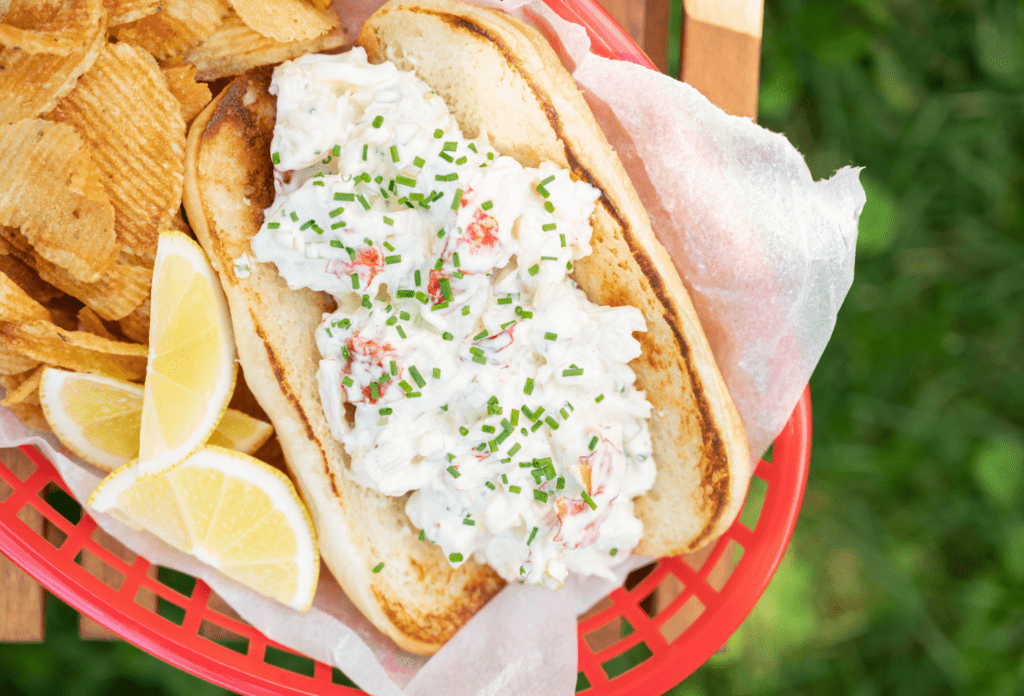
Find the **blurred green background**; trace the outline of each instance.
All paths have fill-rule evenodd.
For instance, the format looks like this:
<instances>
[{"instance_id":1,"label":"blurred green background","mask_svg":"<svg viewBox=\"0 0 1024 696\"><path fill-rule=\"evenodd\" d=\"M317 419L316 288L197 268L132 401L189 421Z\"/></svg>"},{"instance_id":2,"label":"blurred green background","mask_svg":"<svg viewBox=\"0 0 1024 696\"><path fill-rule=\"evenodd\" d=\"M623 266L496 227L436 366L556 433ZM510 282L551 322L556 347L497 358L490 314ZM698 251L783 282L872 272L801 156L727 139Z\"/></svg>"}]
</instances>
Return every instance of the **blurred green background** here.
<instances>
[{"instance_id":1,"label":"blurred green background","mask_svg":"<svg viewBox=\"0 0 1024 696\"><path fill-rule=\"evenodd\" d=\"M856 276L828 348L812 379L814 436L811 476L802 512L789 552L758 607L722 653L669 693L675 696L743 694L972 694L998 696L1024 694L1024 314L1024 181L1024 3L1003 0L766 0L759 122L786 135L804 154L816 179L848 164L860 165L868 200L861 220ZM185 696L226 693L121 643L80 642L74 612L51 598L43 646L0 645L0 695L143 694Z\"/></svg>"}]
</instances>

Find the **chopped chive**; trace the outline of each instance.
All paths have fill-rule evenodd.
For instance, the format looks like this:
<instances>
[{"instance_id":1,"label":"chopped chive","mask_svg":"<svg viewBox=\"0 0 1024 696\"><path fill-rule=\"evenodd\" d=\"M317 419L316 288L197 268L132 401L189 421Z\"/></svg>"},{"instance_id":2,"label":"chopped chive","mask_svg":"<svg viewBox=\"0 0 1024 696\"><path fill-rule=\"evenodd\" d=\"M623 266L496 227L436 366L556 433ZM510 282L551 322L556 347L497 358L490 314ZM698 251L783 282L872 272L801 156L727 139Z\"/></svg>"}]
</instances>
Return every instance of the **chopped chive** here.
<instances>
[{"instance_id":1,"label":"chopped chive","mask_svg":"<svg viewBox=\"0 0 1024 696\"><path fill-rule=\"evenodd\" d=\"M329 244L330 244L331 247L338 248L343 248L343 247L342 243L338 240L334 239L336 240L330 240Z\"/></svg>"},{"instance_id":2,"label":"chopped chive","mask_svg":"<svg viewBox=\"0 0 1024 696\"><path fill-rule=\"evenodd\" d=\"M372 572L376 574L380 572L384 567L384 562L380 562L379 564L372 569Z\"/></svg>"},{"instance_id":3,"label":"chopped chive","mask_svg":"<svg viewBox=\"0 0 1024 696\"><path fill-rule=\"evenodd\" d=\"M294 211L290 213L290 217L293 222L298 222L298 217L297 215Z\"/></svg>"},{"instance_id":4,"label":"chopped chive","mask_svg":"<svg viewBox=\"0 0 1024 696\"><path fill-rule=\"evenodd\" d=\"M509 485L509 492L513 493L514 494L519 494L521 491L521 487L516 485ZM503 478L504 480L504 476L503 474Z\"/></svg>"},{"instance_id":5,"label":"chopped chive","mask_svg":"<svg viewBox=\"0 0 1024 696\"><path fill-rule=\"evenodd\" d=\"M486 365L487 363L487 359L483 356L479 356L475 355L472 357L472 361L476 363Z\"/></svg>"},{"instance_id":6,"label":"chopped chive","mask_svg":"<svg viewBox=\"0 0 1024 696\"><path fill-rule=\"evenodd\" d=\"M391 415L393 412L392 408L389 407L379 408L379 413L382 417L383 416Z\"/></svg>"},{"instance_id":7,"label":"chopped chive","mask_svg":"<svg viewBox=\"0 0 1024 696\"><path fill-rule=\"evenodd\" d=\"M512 302L512 298L510 297L505 297L503 298L498 298L496 302L501 305L505 305L513 303Z\"/></svg>"},{"instance_id":8,"label":"chopped chive","mask_svg":"<svg viewBox=\"0 0 1024 696\"><path fill-rule=\"evenodd\" d=\"M459 268L460 266L460 261L458 252L454 252L453 255L453 263L454 267Z\"/></svg>"},{"instance_id":9,"label":"chopped chive","mask_svg":"<svg viewBox=\"0 0 1024 696\"><path fill-rule=\"evenodd\" d=\"M413 160L414 166L422 168L425 163L425 162L421 157L417 156Z\"/></svg>"},{"instance_id":10,"label":"chopped chive","mask_svg":"<svg viewBox=\"0 0 1024 696\"><path fill-rule=\"evenodd\" d=\"M315 224L315 220L310 220L306 222L300 227L300 231L303 231L311 227L311 226Z\"/></svg>"},{"instance_id":11,"label":"chopped chive","mask_svg":"<svg viewBox=\"0 0 1024 696\"><path fill-rule=\"evenodd\" d=\"M435 139L439 139L444 136L444 132L443 130L438 128L434 131L433 136Z\"/></svg>"},{"instance_id":12,"label":"chopped chive","mask_svg":"<svg viewBox=\"0 0 1024 696\"><path fill-rule=\"evenodd\" d=\"M579 376L583 375L584 369L576 367L574 368L570 368L563 370L563 377Z\"/></svg>"},{"instance_id":13,"label":"chopped chive","mask_svg":"<svg viewBox=\"0 0 1024 696\"><path fill-rule=\"evenodd\" d=\"M491 425L482 425L481 428L483 432L491 433L495 433L496 431L495 427Z\"/></svg>"},{"instance_id":14,"label":"chopped chive","mask_svg":"<svg viewBox=\"0 0 1024 696\"><path fill-rule=\"evenodd\" d=\"M543 185L537 185L536 190L545 198L549 198L550 194Z\"/></svg>"},{"instance_id":15,"label":"chopped chive","mask_svg":"<svg viewBox=\"0 0 1024 696\"><path fill-rule=\"evenodd\" d=\"M356 273L351 274L351 279L352 289L357 290L360 286L360 282L359 275Z\"/></svg>"},{"instance_id":16,"label":"chopped chive","mask_svg":"<svg viewBox=\"0 0 1024 696\"><path fill-rule=\"evenodd\" d=\"M425 530L421 529L419 535L419 540L423 541L424 539L425 541Z\"/></svg>"},{"instance_id":17,"label":"chopped chive","mask_svg":"<svg viewBox=\"0 0 1024 696\"><path fill-rule=\"evenodd\" d=\"M340 155L340 146L339 144L335 144L332 150L332 153L334 157L339 157Z\"/></svg>"},{"instance_id":18,"label":"chopped chive","mask_svg":"<svg viewBox=\"0 0 1024 696\"><path fill-rule=\"evenodd\" d=\"M449 466L446 470L450 473L453 478L459 478L461 475L457 469L453 466Z\"/></svg>"},{"instance_id":19,"label":"chopped chive","mask_svg":"<svg viewBox=\"0 0 1024 696\"><path fill-rule=\"evenodd\" d=\"M399 382L399 386L406 394L410 393L414 391L413 387L407 382L407 381L403 380Z\"/></svg>"},{"instance_id":20,"label":"chopped chive","mask_svg":"<svg viewBox=\"0 0 1024 696\"><path fill-rule=\"evenodd\" d=\"M370 385L370 395L371 399L375 401L379 398L379 384L376 382L372 382Z\"/></svg>"},{"instance_id":21,"label":"chopped chive","mask_svg":"<svg viewBox=\"0 0 1024 696\"><path fill-rule=\"evenodd\" d=\"M556 229L557 227L556 223L548 223L544 225L543 224L542 229L544 231L551 231Z\"/></svg>"},{"instance_id":22,"label":"chopped chive","mask_svg":"<svg viewBox=\"0 0 1024 696\"><path fill-rule=\"evenodd\" d=\"M443 228L438 230L437 235L439 239L444 237L445 235L445 231ZM440 258L439 261L440 263Z\"/></svg>"},{"instance_id":23,"label":"chopped chive","mask_svg":"<svg viewBox=\"0 0 1024 696\"><path fill-rule=\"evenodd\" d=\"M459 165L463 165L467 162L467 158L468 157L465 156L461 157L455 161L455 164Z\"/></svg>"},{"instance_id":24,"label":"chopped chive","mask_svg":"<svg viewBox=\"0 0 1024 696\"><path fill-rule=\"evenodd\" d=\"M565 234L561 232L560 237L560 244L562 248L566 247L566 241Z\"/></svg>"},{"instance_id":25,"label":"chopped chive","mask_svg":"<svg viewBox=\"0 0 1024 696\"><path fill-rule=\"evenodd\" d=\"M459 431L461 435L466 436L469 434L469 430L464 426L460 426Z\"/></svg>"},{"instance_id":26,"label":"chopped chive","mask_svg":"<svg viewBox=\"0 0 1024 696\"><path fill-rule=\"evenodd\" d=\"M550 416L546 416L544 420L552 429L557 430L559 427L559 425L555 419Z\"/></svg>"},{"instance_id":27,"label":"chopped chive","mask_svg":"<svg viewBox=\"0 0 1024 696\"><path fill-rule=\"evenodd\" d=\"M534 498L539 501L543 503L547 502L548 494L545 492L534 488Z\"/></svg>"},{"instance_id":28,"label":"chopped chive","mask_svg":"<svg viewBox=\"0 0 1024 696\"><path fill-rule=\"evenodd\" d=\"M441 277L438 282L440 288L443 296L445 300L449 302L453 301L453 295L449 279Z\"/></svg>"},{"instance_id":29,"label":"chopped chive","mask_svg":"<svg viewBox=\"0 0 1024 696\"><path fill-rule=\"evenodd\" d=\"M510 457L515 455L521 448L521 444L516 442L513 447L509 449L507 453Z\"/></svg>"},{"instance_id":30,"label":"chopped chive","mask_svg":"<svg viewBox=\"0 0 1024 696\"><path fill-rule=\"evenodd\" d=\"M413 298L415 294L413 290L409 289L399 289L396 293L397 298Z\"/></svg>"},{"instance_id":31,"label":"chopped chive","mask_svg":"<svg viewBox=\"0 0 1024 696\"><path fill-rule=\"evenodd\" d=\"M336 217L344 212L344 208L343 207L339 207L329 212L329 216L332 218Z\"/></svg>"},{"instance_id":32,"label":"chopped chive","mask_svg":"<svg viewBox=\"0 0 1024 696\"><path fill-rule=\"evenodd\" d=\"M593 451L595 448L599 441L599 437L595 435L596 436L593 436L588 446L589 450Z\"/></svg>"},{"instance_id":33,"label":"chopped chive","mask_svg":"<svg viewBox=\"0 0 1024 696\"><path fill-rule=\"evenodd\" d=\"M389 226L393 226L394 222L393 219L387 216L383 216L383 222ZM388 246L386 242L385 241L385 245Z\"/></svg>"},{"instance_id":34,"label":"chopped chive","mask_svg":"<svg viewBox=\"0 0 1024 696\"><path fill-rule=\"evenodd\" d=\"M552 202L550 201L545 201L544 206L545 210L550 213L554 212L554 206Z\"/></svg>"},{"instance_id":35,"label":"chopped chive","mask_svg":"<svg viewBox=\"0 0 1024 696\"><path fill-rule=\"evenodd\" d=\"M490 452L496 452L498 449L500 443L496 439L488 441L487 445Z\"/></svg>"},{"instance_id":36,"label":"chopped chive","mask_svg":"<svg viewBox=\"0 0 1024 696\"><path fill-rule=\"evenodd\" d=\"M563 420L568 419L569 415L565 408L561 408L563 409L560 409L560 415L562 416Z\"/></svg>"},{"instance_id":37,"label":"chopped chive","mask_svg":"<svg viewBox=\"0 0 1024 696\"><path fill-rule=\"evenodd\" d=\"M342 383L347 387L351 386L354 382L351 378L351 377L347 375L342 379Z\"/></svg>"},{"instance_id":38,"label":"chopped chive","mask_svg":"<svg viewBox=\"0 0 1024 696\"><path fill-rule=\"evenodd\" d=\"M572 262L570 261L568 261L566 266L567 270L571 271L573 268Z\"/></svg>"},{"instance_id":39,"label":"chopped chive","mask_svg":"<svg viewBox=\"0 0 1024 696\"><path fill-rule=\"evenodd\" d=\"M454 163L454 158L445 152L441 151L438 156L450 163Z\"/></svg>"},{"instance_id":40,"label":"chopped chive","mask_svg":"<svg viewBox=\"0 0 1024 696\"><path fill-rule=\"evenodd\" d=\"M442 151L448 152L452 152L456 151L457 147L457 143L453 141L446 141L443 146Z\"/></svg>"},{"instance_id":41,"label":"chopped chive","mask_svg":"<svg viewBox=\"0 0 1024 696\"><path fill-rule=\"evenodd\" d=\"M370 205L361 194L357 195L357 199L364 209L365 210L370 210Z\"/></svg>"},{"instance_id":42,"label":"chopped chive","mask_svg":"<svg viewBox=\"0 0 1024 696\"><path fill-rule=\"evenodd\" d=\"M458 173L451 173L444 175L435 175L435 181L449 182L458 180Z\"/></svg>"},{"instance_id":43,"label":"chopped chive","mask_svg":"<svg viewBox=\"0 0 1024 696\"><path fill-rule=\"evenodd\" d=\"M399 157L398 149L397 145L392 145L390 148L390 152L392 159L393 163L398 163L400 158Z\"/></svg>"},{"instance_id":44,"label":"chopped chive","mask_svg":"<svg viewBox=\"0 0 1024 696\"><path fill-rule=\"evenodd\" d=\"M471 519L467 518L463 519L462 523L467 526L475 526L475 521Z\"/></svg>"},{"instance_id":45,"label":"chopped chive","mask_svg":"<svg viewBox=\"0 0 1024 696\"><path fill-rule=\"evenodd\" d=\"M400 185L410 186L411 187L416 185L416 179L402 175L398 175L395 179L396 183Z\"/></svg>"},{"instance_id":46,"label":"chopped chive","mask_svg":"<svg viewBox=\"0 0 1024 696\"><path fill-rule=\"evenodd\" d=\"M488 333L486 329L485 329L473 337L473 340L479 340L488 336Z\"/></svg>"},{"instance_id":47,"label":"chopped chive","mask_svg":"<svg viewBox=\"0 0 1024 696\"><path fill-rule=\"evenodd\" d=\"M459 553L453 553L449 555L449 560L454 563L457 562L461 562L463 559L463 554Z\"/></svg>"},{"instance_id":48,"label":"chopped chive","mask_svg":"<svg viewBox=\"0 0 1024 696\"><path fill-rule=\"evenodd\" d=\"M429 298L426 294L421 291L417 291L415 294L415 298L425 305L429 303Z\"/></svg>"},{"instance_id":49,"label":"chopped chive","mask_svg":"<svg viewBox=\"0 0 1024 696\"><path fill-rule=\"evenodd\" d=\"M617 548L613 548L609 551L609 555L614 557L617 554L618 550Z\"/></svg>"},{"instance_id":50,"label":"chopped chive","mask_svg":"<svg viewBox=\"0 0 1024 696\"><path fill-rule=\"evenodd\" d=\"M396 326L396 329L402 339L408 338L407 337L402 326L398 325L400 326Z\"/></svg>"},{"instance_id":51,"label":"chopped chive","mask_svg":"<svg viewBox=\"0 0 1024 696\"><path fill-rule=\"evenodd\" d=\"M534 526L527 542L527 546L529 546L532 542L536 536L538 532L538 527Z\"/></svg>"},{"instance_id":52,"label":"chopped chive","mask_svg":"<svg viewBox=\"0 0 1024 696\"><path fill-rule=\"evenodd\" d=\"M279 152L276 152L272 153L272 160L273 164L278 165L281 163L281 160Z\"/></svg>"},{"instance_id":53,"label":"chopped chive","mask_svg":"<svg viewBox=\"0 0 1024 696\"><path fill-rule=\"evenodd\" d=\"M401 319L406 321L410 319L411 315L407 312L402 310L399 314L399 315Z\"/></svg>"},{"instance_id":54,"label":"chopped chive","mask_svg":"<svg viewBox=\"0 0 1024 696\"><path fill-rule=\"evenodd\" d=\"M520 312L520 316L524 319L530 319L534 316L533 315L532 311L527 311L523 310L525 311Z\"/></svg>"},{"instance_id":55,"label":"chopped chive","mask_svg":"<svg viewBox=\"0 0 1024 696\"><path fill-rule=\"evenodd\" d=\"M312 185L317 186L324 186L324 182L321 180L314 180Z\"/></svg>"},{"instance_id":56,"label":"chopped chive","mask_svg":"<svg viewBox=\"0 0 1024 696\"><path fill-rule=\"evenodd\" d=\"M390 255L385 257L385 264L391 265L401 263L402 258L401 255Z\"/></svg>"},{"instance_id":57,"label":"chopped chive","mask_svg":"<svg viewBox=\"0 0 1024 696\"><path fill-rule=\"evenodd\" d=\"M486 211L490 209L494 206L492 201L485 201L485 202L481 204L481 208Z\"/></svg>"},{"instance_id":58,"label":"chopped chive","mask_svg":"<svg viewBox=\"0 0 1024 696\"><path fill-rule=\"evenodd\" d=\"M487 481L489 482L485 482L485 486L491 490L496 490L496 486L491 482Z\"/></svg>"},{"instance_id":59,"label":"chopped chive","mask_svg":"<svg viewBox=\"0 0 1024 696\"><path fill-rule=\"evenodd\" d=\"M556 488L559 490L563 489L565 484L565 481L564 477L559 476L556 483Z\"/></svg>"},{"instance_id":60,"label":"chopped chive","mask_svg":"<svg viewBox=\"0 0 1024 696\"><path fill-rule=\"evenodd\" d=\"M418 387L425 387L426 382L420 374L418 370L414 365L409 368L409 372Z\"/></svg>"},{"instance_id":61,"label":"chopped chive","mask_svg":"<svg viewBox=\"0 0 1024 696\"><path fill-rule=\"evenodd\" d=\"M334 200L347 201L355 201L355 194L351 193L334 193Z\"/></svg>"},{"instance_id":62,"label":"chopped chive","mask_svg":"<svg viewBox=\"0 0 1024 696\"><path fill-rule=\"evenodd\" d=\"M463 194L463 189L456 189L451 208L454 211L458 210Z\"/></svg>"},{"instance_id":63,"label":"chopped chive","mask_svg":"<svg viewBox=\"0 0 1024 696\"><path fill-rule=\"evenodd\" d=\"M280 223L275 222L271 222L267 224L268 229L277 229L280 227Z\"/></svg>"},{"instance_id":64,"label":"chopped chive","mask_svg":"<svg viewBox=\"0 0 1024 696\"><path fill-rule=\"evenodd\" d=\"M514 320L510 320L510 321L503 324L501 324L501 329L503 330L507 329L510 325L514 324L517 322Z\"/></svg>"},{"instance_id":65,"label":"chopped chive","mask_svg":"<svg viewBox=\"0 0 1024 696\"><path fill-rule=\"evenodd\" d=\"M604 398L604 395L602 394L597 397L596 397L595 401L596 403L600 403Z\"/></svg>"},{"instance_id":66,"label":"chopped chive","mask_svg":"<svg viewBox=\"0 0 1024 696\"><path fill-rule=\"evenodd\" d=\"M443 332L442 335L443 340L450 341L454 339L453 335L449 332Z\"/></svg>"},{"instance_id":67,"label":"chopped chive","mask_svg":"<svg viewBox=\"0 0 1024 696\"><path fill-rule=\"evenodd\" d=\"M368 145L364 143L362 151L362 161L367 161L368 157Z\"/></svg>"},{"instance_id":68,"label":"chopped chive","mask_svg":"<svg viewBox=\"0 0 1024 696\"><path fill-rule=\"evenodd\" d=\"M542 256L541 259L543 260L547 260L558 261L557 257L547 256Z\"/></svg>"},{"instance_id":69,"label":"chopped chive","mask_svg":"<svg viewBox=\"0 0 1024 696\"><path fill-rule=\"evenodd\" d=\"M586 490L581 490L581 497L588 505L592 510L596 510L597 506L591 497L587 494Z\"/></svg>"},{"instance_id":70,"label":"chopped chive","mask_svg":"<svg viewBox=\"0 0 1024 696\"><path fill-rule=\"evenodd\" d=\"M421 273L419 269L417 269L414 273L414 283L416 287L420 287L421 283Z\"/></svg>"},{"instance_id":71,"label":"chopped chive","mask_svg":"<svg viewBox=\"0 0 1024 696\"><path fill-rule=\"evenodd\" d=\"M373 120L372 125L375 129L379 129L383 123L384 119L380 114Z\"/></svg>"},{"instance_id":72,"label":"chopped chive","mask_svg":"<svg viewBox=\"0 0 1024 696\"><path fill-rule=\"evenodd\" d=\"M535 264L528 269L529 274L532 276L536 275L539 271L539 265Z\"/></svg>"},{"instance_id":73,"label":"chopped chive","mask_svg":"<svg viewBox=\"0 0 1024 696\"><path fill-rule=\"evenodd\" d=\"M469 306L467 305L462 308L461 312L463 316L468 316L469 312Z\"/></svg>"},{"instance_id":74,"label":"chopped chive","mask_svg":"<svg viewBox=\"0 0 1024 696\"><path fill-rule=\"evenodd\" d=\"M441 375L441 371L440 368L433 368L432 373L433 379L440 379Z\"/></svg>"}]
</instances>

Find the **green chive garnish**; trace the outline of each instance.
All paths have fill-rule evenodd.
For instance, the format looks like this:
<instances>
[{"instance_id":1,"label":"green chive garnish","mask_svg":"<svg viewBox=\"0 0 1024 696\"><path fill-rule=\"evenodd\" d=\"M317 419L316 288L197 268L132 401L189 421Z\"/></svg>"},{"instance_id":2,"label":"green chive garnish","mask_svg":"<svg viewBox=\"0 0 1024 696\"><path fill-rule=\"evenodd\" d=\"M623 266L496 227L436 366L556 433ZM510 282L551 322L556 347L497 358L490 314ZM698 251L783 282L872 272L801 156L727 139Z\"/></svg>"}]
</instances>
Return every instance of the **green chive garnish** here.
<instances>
[{"instance_id":1,"label":"green chive garnish","mask_svg":"<svg viewBox=\"0 0 1024 696\"><path fill-rule=\"evenodd\" d=\"M556 229L557 227L556 223L549 223L542 226L542 230L545 231L551 231Z\"/></svg>"},{"instance_id":2,"label":"green chive garnish","mask_svg":"<svg viewBox=\"0 0 1024 696\"><path fill-rule=\"evenodd\" d=\"M376 574L380 572L384 567L384 562L382 562L375 566L372 570L372 572Z\"/></svg>"},{"instance_id":3,"label":"green chive garnish","mask_svg":"<svg viewBox=\"0 0 1024 696\"><path fill-rule=\"evenodd\" d=\"M425 163L425 162L421 157L417 156L414 159L414 166L422 168Z\"/></svg>"},{"instance_id":4,"label":"green chive garnish","mask_svg":"<svg viewBox=\"0 0 1024 696\"><path fill-rule=\"evenodd\" d=\"M589 496L585 490L581 490L581 496L582 498L592 510L596 510L597 506L593 499Z\"/></svg>"},{"instance_id":5,"label":"green chive garnish","mask_svg":"<svg viewBox=\"0 0 1024 696\"><path fill-rule=\"evenodd\" d=\"M356 290L359 289L360 285L359 275L356 273L351 274L351 279L352 289Z\"/></svg>"},{"instance_id":6,"label":"green chive garnish","mask_svg":"<svg viewBox=\"0 0 1024 696\"><path fill-rule=\"evenodd\" d=\"M458 210L463 194L463 189L456 189L451 208L451 210L456 211Z\"/></svg>"},{"instance_id":7,"label":"green chive garnish","mask_svg":"<svg viewBox=\"0 0 1024 696\"><path fill-rule=\"evenodd\" d=\"M547 332L544 335L544 339L547 340L552 341L557 340L557 333Z\"/></svg>"},{"instance_id":8,"label":"green chive garnish","mask_svg":"<svg viewBox=\"0 0 1024 696\"><path fill-rule=\"evenodd\" d=\"M521 491L521 487L516 485L510 485L509 488L509 492L513 493L514 494L519 494ZM503 474L503 479L505 478Z\"/></svg>"},{"instance_id":9,"label":"green chive garnish","mask_svg":"<svg viewBox=\"0 0 1024 696\"><path fill-rule=\"evenodd\" d=\"M413 378L417 386L421 388L425 386L426 382L420 374L418 370L414 365L409 368L409 373Z\"/></svg>"},{"instance_id":10,"label":"green chive garnish","mask_svg":"<svg viewBox=\"0 0 1024 696\"><path fill-rule=\"evenodd\" d=\"M375 129L379 129L383 123L384 119L380 114L373 120L372 125Z\"/></svg>"},{"instance_id":11,"label":"green chive garnish","mask_svg":"<svg viewBox=\"0 0 1024 696\"><path fill-rule=\"evenodd\" d=\"M458 471L454 466L448 466L447 470L453 478L459 478L461 475Z\"/></svg>"},{"instance_id":12,"label":"green chive garnish","mask_svg":"<svg viewBox=\"0 0 1024 696\"><path fill-rule=\"evenodd\" d=\"M597 397L596 397L595 401L596 403L600 403L604 398L604 395L602 394Z\"/></svg>"},{"instance_id":13,"label":"green chive garnish","mask_svg":"<svg viewBox=\"0 0 1024 696\"><path fill-rule=\"evenodd\" d=\"M385 264L391 265L401 263L402 258L401 255L391 255L389 256L385 256Z\"/></svg>"},{"instance_id":14,"label":"green chive garnish","mask_svg":"<svg viewBox=\"0 0 1024 696\"><path fill-rule=\"evenodd\" d=\"M272 160L273 164L278 165L279 165L281 161L279 152L276 152L272 153Z\"/></svg>"},{"instance_id":15,"label":"green chive garnish","mask_svg":"<svg viewBox=\"0 0 1024 696\"><path fill-rule=\"evenodd\" d=\"M355 194L351 193L334 193L334 200L347 201L355 201Z\"/></svg>"},{"instance_id":16,"label":"green chive garnish","mask_svg":"<svg viewBox=\"0 0 1024 696\"><path fill-rule=\"evenodd\" d=\"M398 175L395 179L396 183L400 185L410 186L411 187L416 185L416 179L402 175Z\"/></svg>"},{"instance_id":17,"label":"green chive garnish","mask_svg":"<svg viewBox=\"0 0 1024 696\"><path fill-rule=\"evenodd\" d=\"M574 368L570 368L563 370L563 377L579 376L583 375L584 369L576 367Z\"/></svg>"},{"instance_id":18,"label":"green chive garnish","mask_svg":"<svg viewBox=\"0 0 1024 696\"><path fill-rule=\"evenodd\" d=\"M531 544L535 537L538 531L538 527L533 527L532 531L527 542L527 547Z\"/></svg>"},{"instance_id":19,"label":"green chive garnish","mask_svg":"<svg viewBox=\"0 0 1024 696\"><path fill-rule=\"evenodd\" d=\"M463 561L463 554L459 553L453 553L449 555L449 560L454 563Z\"/></svg>"},{"instance_id":20,"label":"green chive garnish","mask_svg":"<svg viewBox=\"0 0 1024 696\"><path fill-rule=\"evenodd\" d=\"M528 269L529 274L532 276L536 275L539 271L539 265L535 264Z\"/></svg>"}]
</instances>

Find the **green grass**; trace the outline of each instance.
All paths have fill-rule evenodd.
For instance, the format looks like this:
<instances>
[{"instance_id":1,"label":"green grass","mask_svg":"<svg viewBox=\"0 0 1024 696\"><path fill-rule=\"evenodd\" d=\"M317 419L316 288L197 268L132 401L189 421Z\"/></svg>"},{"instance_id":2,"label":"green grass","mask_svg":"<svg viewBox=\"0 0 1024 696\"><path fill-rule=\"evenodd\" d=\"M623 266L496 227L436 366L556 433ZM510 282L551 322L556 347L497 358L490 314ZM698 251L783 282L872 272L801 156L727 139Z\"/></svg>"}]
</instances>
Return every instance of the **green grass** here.
<instances>
[{"instance_id":1,"label":"green grass","mask_svg":"<svg viewBox=\"0 0 1024 696\"><path fill-rule=\"evenodd\" d=\"M826 177L843 164L863 165L868 201L861 221L855 281L826 352L811 382L815 422L811 477L803 512L789 553L764 598L723 655L717 657L671 694L691 696L706 694L1024 694L1024 368L1024 223L1021 204L1024 145L1024 6L1008 2L846 0L838 3L779 0L766 7L759 122L784 133L802 150L815 177Z\"/></svg>"},{"instance_id":2,"label":"green grass","mask_svg":"<svg viewBox=\"0 0 1024 696\"><path fill-rule=\"evenodd\" d=\"M826 177L845 164L863 165L868 201L861 223L855 282L811 385L815 416L811 479L790 552L762 600L727 648L671 693L678 696L781 693L878 695L967 694L1006 696L1024 693L1024 330L1024 181L1024 8L1007 0L768 0L765 15L759 121L797 144L816 177ZM0 693L44 695L72 692L77 696L118 692L191 696L226 693L121 643L79 642L73 612L52 599L44 646L0 645Z\"/></svg>"}]
</instances>

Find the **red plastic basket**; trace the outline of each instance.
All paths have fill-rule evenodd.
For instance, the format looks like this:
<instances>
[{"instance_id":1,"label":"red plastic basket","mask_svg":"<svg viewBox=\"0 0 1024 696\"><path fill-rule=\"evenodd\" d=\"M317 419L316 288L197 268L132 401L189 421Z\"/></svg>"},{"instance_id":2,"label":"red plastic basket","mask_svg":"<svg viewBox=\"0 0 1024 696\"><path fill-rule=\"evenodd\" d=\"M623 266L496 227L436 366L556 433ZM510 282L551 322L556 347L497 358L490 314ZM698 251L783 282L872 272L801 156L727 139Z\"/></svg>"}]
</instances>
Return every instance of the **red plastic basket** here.
<instances>
[{"instance_id":1,"label":"red plastic basket","mask_svg":"<svg viewBox=\"0 0 1024 696\"><path fill-rule=\"evenodd\" d=\"M752 493L740 518L724 533L702 565L683 557L662 559L626 587L616 589L578 624L580 683L590 695L660 694L682 681L719 649L753 609L781 561L795 525L806 484L811 446L810 390L806 390L786 426L774 443L772 462L760 461L751 490L764 489L764 498ZM48 491L67 488L52 464L33 447L22 448L37 468L24 482L0 461L0 550L59 598L137 646L171 664L231 690L246 694L359 694L364 692L339 684L337 669L305 658L295 670L277 666L274 653L294 654L248 625L209 607L210 588L200 580L186 596L149 575L151 564L141 556L128 563L97 541L97 525L87 514L74 523L46 502ZM594 0L547 0L548 5L563 17L587 27L596 53L653 67L641 50ZM92 575L80 563L87 552L125 577L116 588ZM38 534L22 520L28 507L35 510L66 537L58 543ZM179 621L173 621L135 601L144 592L178 608ZM210 625L226 629L248 645L241 652L210 638ZM732 567L738 547L743 556Z\"/></svg>"}]
</instances>

